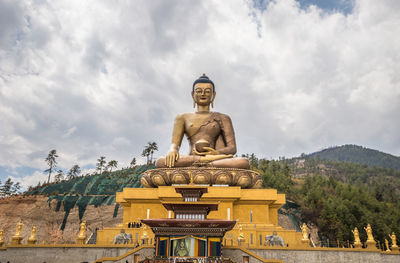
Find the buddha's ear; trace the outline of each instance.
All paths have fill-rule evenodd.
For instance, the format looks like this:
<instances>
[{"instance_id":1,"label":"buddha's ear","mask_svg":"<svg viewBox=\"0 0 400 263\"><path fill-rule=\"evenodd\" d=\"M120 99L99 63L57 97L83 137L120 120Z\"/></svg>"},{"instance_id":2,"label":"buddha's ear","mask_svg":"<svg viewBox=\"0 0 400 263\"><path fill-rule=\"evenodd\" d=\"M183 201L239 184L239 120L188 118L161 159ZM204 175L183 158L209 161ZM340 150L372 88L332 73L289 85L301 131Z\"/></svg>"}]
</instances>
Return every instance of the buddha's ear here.
<instances>
[{"instance_id":1,"label":"buddha's ear","mask_svg":"<svg viewBox=\"0 0 400 263\"><path fill-rule=\"evenodd\" d=\"M216 92L214 90L212 99L211 102L212 109L214 106L214 100L216 96Z\"/></svg>"},{"instance_id":2,"label":"buddha's ear","mask_svg":"<svg viewBox=\"0 0 400 263\"><path fill-rule=\"evenodd\" d=\"M196 101L194 95L194 91L191 92L191 93L193 100L193 108L197 107L196 106Z\"/></svg>"}]
</instances>

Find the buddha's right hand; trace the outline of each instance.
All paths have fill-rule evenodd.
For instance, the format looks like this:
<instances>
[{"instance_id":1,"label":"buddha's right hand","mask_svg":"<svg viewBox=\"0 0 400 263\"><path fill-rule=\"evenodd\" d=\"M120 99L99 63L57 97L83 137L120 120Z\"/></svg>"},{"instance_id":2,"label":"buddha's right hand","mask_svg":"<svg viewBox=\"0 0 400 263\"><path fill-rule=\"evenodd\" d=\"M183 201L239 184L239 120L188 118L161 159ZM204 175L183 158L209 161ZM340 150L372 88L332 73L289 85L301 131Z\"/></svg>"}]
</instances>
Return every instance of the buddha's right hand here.
<instances>
[{"instance_id":1,"label":"buddha's right hand","mask_svg":"<svg viewBox=\"0 0 400 263\"><path fill-rule=\"evenodd\" d=\"M176 160L177 162L179 158L179 154L178 150L177 150L173 149L175 150L170 150L167 154L165 160L165 165L170 168L173 167L174 167Z\"/></svg>"}]
</instances>

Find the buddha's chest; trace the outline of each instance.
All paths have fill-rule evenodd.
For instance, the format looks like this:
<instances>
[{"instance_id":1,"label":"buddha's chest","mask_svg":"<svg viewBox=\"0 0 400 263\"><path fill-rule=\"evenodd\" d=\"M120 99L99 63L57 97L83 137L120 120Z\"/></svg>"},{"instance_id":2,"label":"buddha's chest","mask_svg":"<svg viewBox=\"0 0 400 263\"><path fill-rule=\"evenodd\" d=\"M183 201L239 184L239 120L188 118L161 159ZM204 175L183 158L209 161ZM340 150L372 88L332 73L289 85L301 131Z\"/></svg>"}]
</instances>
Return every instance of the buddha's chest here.
<instances>
[{"instance_id":1,"label":"buddha's chest","mask_svg":"<svg viewBox=\"0 0 400 263\"><path fill-rule=\"evenodd\" d=\"M196 116L198 115L194 115L192 116L191 116L185 120L185 130L186 134L190 137L200 132L200 133L204 133L209 137L215 137L219 135L221 131L221 128L218 122L209 115L202 116L204 115Z\"/></svg>"}]
</instances>

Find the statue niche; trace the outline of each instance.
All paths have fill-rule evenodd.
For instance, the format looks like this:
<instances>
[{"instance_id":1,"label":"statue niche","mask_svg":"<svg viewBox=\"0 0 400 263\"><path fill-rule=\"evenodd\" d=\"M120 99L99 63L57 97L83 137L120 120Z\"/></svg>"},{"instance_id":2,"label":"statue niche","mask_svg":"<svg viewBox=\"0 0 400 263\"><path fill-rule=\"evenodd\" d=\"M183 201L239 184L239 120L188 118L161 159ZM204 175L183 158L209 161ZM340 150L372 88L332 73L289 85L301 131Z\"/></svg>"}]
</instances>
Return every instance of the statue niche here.
<instances>
[{"instance_id":1,"label":"statue niche","mask_svg":"<svg viewBox=\"0 0 400 263\"><path fill-rule=\"evenodd\" d=\"M176 117L173 130L171 146L166 156L160 158L155 162L158 169L150 170L144 173L141 181L143 186L148 187L155 187L163 185L180 184L186 184L190 182L197 184L210 184L237 185L243 188L257 188L261 187L261 180L258 173L248 170L250 166L247 158L233 157L236 152L236 141L232 122L229 116L225 114L210 111L210 106L213 107L214 100L216 96L215 84L204 74L192 84L192 95L194 106L198 108L195 112L181 114ZM179 151L184 135L188 139L190 150L189 155L180 155Z\"/></svg>"}]
</instances>

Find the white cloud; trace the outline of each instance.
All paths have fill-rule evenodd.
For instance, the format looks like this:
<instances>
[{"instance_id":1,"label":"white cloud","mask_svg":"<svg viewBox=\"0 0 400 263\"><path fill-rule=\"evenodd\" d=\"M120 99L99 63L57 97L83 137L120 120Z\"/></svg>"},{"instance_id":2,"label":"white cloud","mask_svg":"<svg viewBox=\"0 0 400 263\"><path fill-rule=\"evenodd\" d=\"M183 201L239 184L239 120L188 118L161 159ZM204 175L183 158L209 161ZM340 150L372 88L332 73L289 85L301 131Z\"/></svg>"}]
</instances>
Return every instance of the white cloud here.
<instances>
[{"instance_id":1,"label":"white cloud","mask_svg":"<svg viewBox=\"0 0 400 263\"><path fill-rule=\"evenodd\" d=\"M59 164L63 167L94 165L99 155L118 160L121 166L126 166L134 156L138 157L148 141L159 142L160 156L168 150L174 115L193 109L190 94L192 82L204 71L216 82L217 95L215 110L230 114L236 130L239 153L252 152L264 157L292 156L329 146L347 143L354 143L400 155L399 121L397 115L400 109L400 36L400 3L395 0L378 1L368 0L356 0L353 12L347 15L323 11L314 6L304 10L293 0L269 1L266 11L255 10L248 1L134 1L75 1L22 1L2 1L0 8L7 17L0 22L0 165L13 167L26 166L45 169L44 159L50 149L57 149L60 155Z\"/></svg>"},{"instance_id":2,"label":"white cloud","mask_svg":"<svg viewBox=\"0 0 400 263\"><path fill-rule=\"evenodd\" d=\"M17 177L9 176L12 180L14 183L19 182L23 189L25 190L29 188L29 186L36 186L39 182L44 183L42 182L47 182L48 178L48 175L38 171L37 171L30 175L26 175L22 177Z\"/></svg>"}]
</instances>

